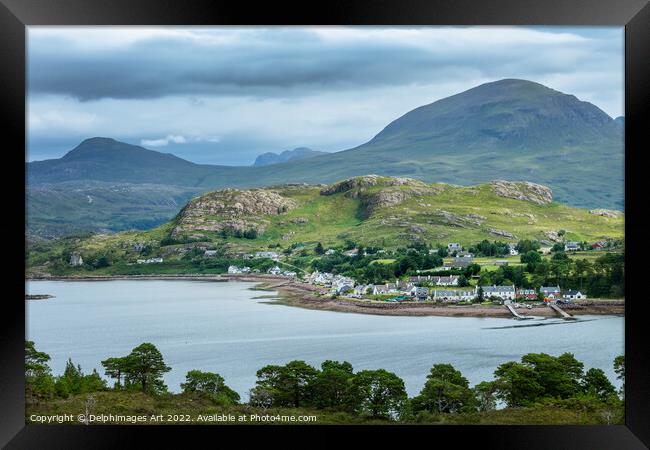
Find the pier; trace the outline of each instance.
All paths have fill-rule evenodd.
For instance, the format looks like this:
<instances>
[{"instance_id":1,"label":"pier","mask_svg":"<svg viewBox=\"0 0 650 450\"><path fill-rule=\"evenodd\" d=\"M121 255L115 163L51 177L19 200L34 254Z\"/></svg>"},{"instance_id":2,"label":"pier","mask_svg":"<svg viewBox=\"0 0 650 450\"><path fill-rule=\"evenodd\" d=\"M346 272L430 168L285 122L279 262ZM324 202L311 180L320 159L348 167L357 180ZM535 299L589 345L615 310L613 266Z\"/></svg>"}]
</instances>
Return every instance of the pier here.
<instances>
[{"instance_id":1,"label":"pier","mask_svg":"<svg viewBox=\"0 0 650 450\"><path fill-rule=\"evenodd\" d=\"M559 314L564 320L576 320L576 318L565 311L563 310L558 306L554 303L548 303L549 307Z\"/></svg>"},{"instance_id":2,"label":"pier","mask_svg":"<svg viewBox=\"0 0 650 450\"><path fill-rule=\"evenodd\" d=\"M511 304L506 304L507 309L509 310L516 319L523 320L532 319L532 317L520 315Z\"/></svg>"}]
</instances>

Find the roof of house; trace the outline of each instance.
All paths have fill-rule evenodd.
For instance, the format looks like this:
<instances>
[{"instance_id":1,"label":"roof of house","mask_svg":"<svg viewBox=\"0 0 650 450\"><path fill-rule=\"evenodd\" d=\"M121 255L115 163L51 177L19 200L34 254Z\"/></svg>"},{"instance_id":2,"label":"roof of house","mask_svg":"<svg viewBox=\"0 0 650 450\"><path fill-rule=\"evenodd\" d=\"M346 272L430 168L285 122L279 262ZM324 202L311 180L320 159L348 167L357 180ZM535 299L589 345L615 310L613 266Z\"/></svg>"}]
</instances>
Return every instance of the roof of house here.
<instances>
[{"instance_id":1,"label":"roof of house","mask_svg":"<svg viewBox=\"0 0 650 450\"><path fill-rule=\"evenodd\" d=\"M484 294L486 291L487 293L492 292L515 292L515 288L511 285L512 286L481 286L483 290Z\"/></svg>"},{"instance_id":2,"label":"roof of house","mask_svg":"<svg viewBox=\"0 0 650 450\"><path fill-rule=\"evenodd\" d=\"M542 286L541 288L540 286L540 291L549 292L560 292L560 290L559 286L547 287L549 286Z\"/></svg>"},{"instance_id":3,"label":"roof of house","mask_svg":"<svg viewBox=\"0 0 650 450\"><path fill-rule=\"evenodd\" d=\"M581 294L581 292L576 290L568 290L566 291L565 291L564 295L572 295Z\"/></svg>"}]
</instances>

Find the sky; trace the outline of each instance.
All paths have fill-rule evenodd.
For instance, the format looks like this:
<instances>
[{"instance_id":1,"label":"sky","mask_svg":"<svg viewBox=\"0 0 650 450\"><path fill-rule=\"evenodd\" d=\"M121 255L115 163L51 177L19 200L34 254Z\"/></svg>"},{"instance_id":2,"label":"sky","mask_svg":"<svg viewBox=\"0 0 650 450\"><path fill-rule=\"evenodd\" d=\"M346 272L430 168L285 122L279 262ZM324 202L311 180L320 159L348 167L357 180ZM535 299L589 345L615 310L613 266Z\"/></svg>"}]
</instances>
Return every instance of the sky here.
<instances>
[{"instance_id":1,"label":"sky","mask_svg":"<svg viewBox=\"0 0 650 450\"><path fill-rule=\"evenodd\" d=\"M205 164L250 165L258 154L304 147L330 152L349 149L368 141L392 121L415 108L485 83L505 78L520 78L534 81L594 104L614 118L624 114L624 29L620 27L345 27L334 26L310 27L29 27L28 31L27 100L28 161L59 158L88 137L109 137Z\"/></svg>"}]
</instances>

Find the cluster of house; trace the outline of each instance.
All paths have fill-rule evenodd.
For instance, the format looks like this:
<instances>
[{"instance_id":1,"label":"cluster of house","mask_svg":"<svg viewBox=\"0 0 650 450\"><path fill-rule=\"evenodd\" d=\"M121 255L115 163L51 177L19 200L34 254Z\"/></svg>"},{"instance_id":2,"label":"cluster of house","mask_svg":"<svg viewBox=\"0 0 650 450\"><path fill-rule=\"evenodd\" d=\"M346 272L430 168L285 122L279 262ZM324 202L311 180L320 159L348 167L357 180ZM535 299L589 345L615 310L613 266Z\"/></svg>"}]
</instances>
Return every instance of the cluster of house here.
<instances>
[{"instance_id":1,"label":"cluster of house","mask_svg":"<svg viewBox=\"0 0 650 450\"><path fill-rule=\"evenodd\" d=\"M312 284L319 285L332 288L337 293L345 293L353 291L356 293L355 286L357 286L355 280L349 277L325 272L314 271L306 277L306 281Z\"/></svg>"},{"instance_id":2,"label":"cluster of house","mask_svg":"<svg viewBox=\"0 0 650 450\"><path fill-rule=\"evenodd\" d=\"M143 259L138 259L137 262L136 260L137 264L144 264L161 263L163 262L163 258L161 257L153 257L155 258Z\"/></svg>"},{"instance_id":3,"label":"cluster of house","mask_svg":"<svg viewBox=\"0 0 650 450\"><path fill-rule=\"evenodd\" d=\"M251 272L251 268L246 266L241 268L237 266L231 265L228 268L228 274L246 274Z\"/></svg>"},{"instance_id":4,"label":"cluster of house","mask_svg":"<svg viewBox=\"0 0 650 450\"><path fill-rule=\"evenodd\" d=\"M282 275L291 278L295 278L297 275L297 273L293 271L283 270L279 267L277 265L273 267L268 269L267 272L268 273L272 275L278 276Z\"/></svg>"}]
</instances>

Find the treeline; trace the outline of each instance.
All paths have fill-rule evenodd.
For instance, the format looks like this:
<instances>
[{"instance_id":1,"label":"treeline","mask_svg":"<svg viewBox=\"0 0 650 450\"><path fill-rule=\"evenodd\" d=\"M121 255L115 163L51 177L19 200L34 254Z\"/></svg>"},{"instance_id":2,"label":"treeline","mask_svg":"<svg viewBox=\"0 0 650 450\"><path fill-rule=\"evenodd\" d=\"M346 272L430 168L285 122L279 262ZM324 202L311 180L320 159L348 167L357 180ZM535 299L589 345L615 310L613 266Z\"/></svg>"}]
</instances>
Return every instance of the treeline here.
<instances>
[{"instance_id":1,"label":"treeline","mask_svg":"<svg viewBox=\"0 0 650 450\"><path fill-rule=\"evenodd\" d=\"M258 370L256 385L251 390L248 405L259 408L303 408L328 411L340 411L354 416L401 421L426 421L437 415L470 413L495 410L499 402L509 407L534 407L551 405L569 408L607 408L618 411L622 410L622 400L601 369L591 368L585 372L583 364L568 352L556 357L543 353L529 353L518 361L510 361L498 366L491 381L484 381L472 387L462 373L449 364L433 364L419 395L408 398L403 380L395 374L384 369L355 371L349 362L325 361L317 368L298 360L282 365L269 365ZM54 377L47 363L50 356L36 350L32 341L25 341L26 401L32 404L75 395L101 391L137 391L154 396L170 395L161 377L171 369L153 344L143 343L126 356L109 358L101 362L106 375L114 381L112 388L95 370L91 375L85 375L69 361L63 376ZM193 370L186 373L186 381L180 385L183 391L207 396L217 405L234 405L240 402L240 396L225 384L224 378L215 373ZM624 358L620 356L613 362L619 380L624 381Z\"/></svg>"}]
</instances>

